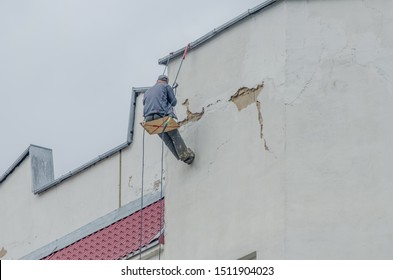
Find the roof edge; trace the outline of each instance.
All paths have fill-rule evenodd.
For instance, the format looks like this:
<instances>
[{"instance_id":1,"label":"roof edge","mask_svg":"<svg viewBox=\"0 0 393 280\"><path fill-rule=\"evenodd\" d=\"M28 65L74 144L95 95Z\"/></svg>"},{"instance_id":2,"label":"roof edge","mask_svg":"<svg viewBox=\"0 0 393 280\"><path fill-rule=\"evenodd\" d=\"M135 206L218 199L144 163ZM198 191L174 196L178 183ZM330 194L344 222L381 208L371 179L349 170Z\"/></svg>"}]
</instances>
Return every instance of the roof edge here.
<instances>
[{"instance_id":1,"label":"roof edge","mask_svg":"<svg viewBox=\"0 0 393 280\"><path fill-rule=\"evenodd\" d=\"M10 174L26 159L29 154L30 146L16 159L16 160L5 172L0 178L0 184L3 183Z\"/></svg>"},{"instance_id":2,"label":"roof edge","mask_svg":"<svg viewBox=\"0 0 393 280\"><path fill-rule=\"evenodd\" d=\"M62 175L56 179L44 185L39 187L33 194L40 194L58 185L64 181L82 172L103 160L110 157L131 145L133 141L136 107L136 101L138 96L146 91L150 87L133 87L132 90L131 104L130 106L129 121L127 133L127 140L123 143L116 147L104 153L82 165L72 170L67 173ZM6 179L24 160L29 155L31 147L35 147L47 150L52 151L51 149L34 145L30 145L7 170L0 178L0 184L2 184Z\"/></svg>"},{"instance_id":3,"label":"roof edge","mask_svg":"<svg viewBox=\"0 0 393 280\"><path fill-rule=\"evenodd\" d=\"M36 194L40 194L51 188L76 175L84 171L89 168L105 159L110 157L119 152L130 145L132 142L126 142L102 154L97 157L78 167L61 176L53 181L43 186L40 190L36 192Z\"/></svg>"},{"instance_id":4,"label":"roof edge","mask_svg":"<svg viewBox=\"0 0 393 280\"><path fill-rule=\"evenodd\" d=\"M253 8L249 9L245 12L229 21L218 27L194 41L189 44L188 51L189 51L208 41L222 32L248 17L260 11L274 3L281 0L268 0ZM171 60L183 54L186 47L184 47L158 60L158 65L165 65Z\"/></svg>"},{"instance_id":5,"label":"roof edge","mask_svg":"<svg viewBox=\"0 0 393 280\"><path fill-rule=\"evenodd\" d=\"M134 129L135 125L136 103L137 98L140 94L145 92L149 87L133 87L132 92L130 108L129 117L129 121L127 133L127 141L112 149L102 154L88 162L65 174L45 186L43 186L37 194L43 193L43 192L52 188L58 185L62 182L82 172L105 159L110 157L131 145L133 141Z\"/></svg>"},{"instance_id":6,"label":"roof edge","mask_svg":"<svg viewBox=\"0 0 393 280\"><path fill-rule=\"evenodd\" d=\"M52 149L36 145L32 144L31 143L28 147L15 161L0 177L0 184L4 182L9 175L25 160L30 153L30 149L32 148L36 148L44 150L51 152L52 150Z\"/></svg>"},{"instance_id":7,"label":"roof edge","mask_svg":"<svg viewBox=\"0 0 393 280\"><path fill-rule=\"evenodd\" d=\"M22 257L21 260L38 260L50 255L82 239L87 236L92 234L115 223L120 220L137 212L147 207L163 198L160 193L151 193L143 196L144 205L141 209L141 199L137 199L91 222L68 234Z\"/></svg>"}]
</instances>

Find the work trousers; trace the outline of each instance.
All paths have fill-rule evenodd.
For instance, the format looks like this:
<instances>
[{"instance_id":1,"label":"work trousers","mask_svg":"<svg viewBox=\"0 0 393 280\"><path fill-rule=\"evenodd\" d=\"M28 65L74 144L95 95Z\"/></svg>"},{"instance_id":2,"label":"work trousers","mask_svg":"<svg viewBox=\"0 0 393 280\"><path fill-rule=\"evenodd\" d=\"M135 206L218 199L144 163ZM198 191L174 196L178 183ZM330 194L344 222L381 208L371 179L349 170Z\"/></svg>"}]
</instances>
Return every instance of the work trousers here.
<instances>
[{"instance_id":1,"label":"work trousers","mask_svg":"<svg viewBox=\"0 0 393 280\"><path fill-rule=\"evenodd\" d=\"M171 131L158 134L163 141L176 158L176 159L184 161L184 160L188 158L189 154L187 147L178 130L179 129L176 129ZM162 118L162 116L158 114L154 114L145 117L145 121L149 121L158 119Z\"/></svg>"}]
</instances>

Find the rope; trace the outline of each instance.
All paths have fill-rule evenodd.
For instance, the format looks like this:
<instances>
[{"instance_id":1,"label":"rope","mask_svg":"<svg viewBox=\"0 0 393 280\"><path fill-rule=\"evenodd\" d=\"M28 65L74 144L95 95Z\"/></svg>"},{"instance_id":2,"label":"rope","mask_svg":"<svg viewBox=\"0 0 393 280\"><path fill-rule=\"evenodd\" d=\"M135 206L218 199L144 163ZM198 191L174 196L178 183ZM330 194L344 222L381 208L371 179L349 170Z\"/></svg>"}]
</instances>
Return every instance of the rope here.
<instances>
[{"instance_id":1,"label":"rope","mask_svg":"<svg viewBox=\"0 0 393 280\"><path fill-rule=\"evenodd\" d=\"M162 196L163 194L163 183L162 185L163 179L163 165L164 147L164 142L163 138L164 136L164 132L165 128L164 127L162 134L162 139L161 144L162 148L161 155L161 168L160 189L160 199L161 197L160 204L160 226L159 245L159 256L158 258L160 261L161 257L161 239L163 232L162 222L163 202Z\"/></svg>"},{"instance_id":2,"label":"rope","mask_svg":"<svg viewBox=\"0 0 393 280\"><path fill-rule=\"evenodd\" d=\"M159 240L159 261L161 258L161 240L163 233L164 235L163 222L163 175L164 169L163 165L164 151L164 137L165 129L166 129L169 122L168 120L164 125L163 130L161 134L162 141L161 146L162 146L161 157L161 166L160 189L160 205L159 210L160 218L160 225L159 230L160 232L158 240ZM143 207L144 185L144 169L145 155L144 157L145 151L145 129L143 133L142 150L142 176L141 197L141 205L140 207L141 211L141 215L140 246L139 258L141 261L142 257L143 231Z\"/></svg>"},{"instance_id":3,"label":"rope","mask_svg":"<svg viewBox=\"0 0 393 280\"><path fill-rule=\"evenodd\" d=\"M140 203L141 218L140 225L141 223L140 230L140 247L139 258L141 261L142 257L142 251L143 233L143 205L144 187L144 160L145 142L145 129L143 133L142 150L142 173L141 178L142 176L141 193L141 205Z\"/></svg>"},{"instance_id":4,"label":"rope","mask_svg":"<svg viewBox=\"0 0 393 280\"><path fill-rule=\"evenodd\" d=\"M163 183L162 185L163 179L163 168L164 146L164 136L165 130L169 123L169 117L167 122L164 121L163 124L164 125L163 130L161 134L162 141L161 146L162 146L161 157L161 174L160 183L161 187L160 192L160 232L158 240L159 242L159 260L161 260L161 238L164 233L163 224ZM142 175L141 198L141 220L140 243L140 247L139 258L141 261L142 257L143 225L143 206L144 184L144 162L145 138L145 134L146 130L144 129L143 135L142 154ZM175 78L173 85L175 85L184 60L186 56L188 50L191 44L188 44L185 49L180 65ZM171 57L173 53L170 53L163 73L165 73ZM176 86L174 89L174 95L176 96ZM172 101L170 105L172 105Z\"/></svg>"},{"instance_id":5,"label":"rope","mask_svg":"<svg viewBox=\"0 0 393 280\"><path fill-rule=\"evenodd\" d=\"M169 122L167 122L164 126L161 135L162 141L161 162L161 174L160 183L161 187L160 192L160 199L161 197L160 204L160 226L159 245L159 261L161 258L161 238L163 234L164 236L163 217L163 175L164 169L163 165L164 151L164 134Z\"/></svg>"},{"instance_id":6,"label":"rope","mask_svg":"<svg viewBox=\"0 0 393 280\"><path fill-rule=\"evenodd\" d=\"M179 74L182 66L183 62L185 59L187 52L190 47L190 44L188 44L185 49L183 55L181 62L179 66L179 68L176 75L175 79L173 83L173 85L175 85Z\"/></svg>"}]
</instances>

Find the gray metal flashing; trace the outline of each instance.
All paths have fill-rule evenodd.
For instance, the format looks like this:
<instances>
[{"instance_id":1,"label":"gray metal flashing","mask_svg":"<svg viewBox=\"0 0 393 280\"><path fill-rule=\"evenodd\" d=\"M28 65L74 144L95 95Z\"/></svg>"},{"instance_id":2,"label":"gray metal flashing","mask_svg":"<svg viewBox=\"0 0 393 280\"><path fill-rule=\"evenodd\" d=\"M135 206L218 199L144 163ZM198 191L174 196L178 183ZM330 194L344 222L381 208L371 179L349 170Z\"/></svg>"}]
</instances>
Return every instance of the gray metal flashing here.
<instances>
[{"instance_id":1,"label":"gray metal flashing","mask_svg":"<svg viewBox=\"0 0 393 280\"><path fill-rule=\"evenodd\" d=\"M31 164L32 186L32 192L35 194L41 191L42 186L43 186L54 180L54 174L53 157L52 150L47 148L39 147L34 145L30 145L29 152Z\"/></svg>"},{"instance_id":2,"label":"gray metal flashing","mask_svg":"<svg viewBox=\"0 0 393 280\"><path fill-rule=\"evenodd\" d=\"M61 176L55 180L47 184L41 188L40 189L36 194L40 194L49 189L74 176L82 172L100 162L105 159L110 157L114 155L130 145L131 143L126 142L102 154L90 161L71 171Z\"/></svg>"},{"instance_id":3,"label":"gray metal flashing","mask_svg":"<svg viewBox=\"0 0 393 280\"><path fill-rule=\"evenodd\" d=\"M29 146L17 159L6 171L0 178L0 184L3 183L10 174L26 159L29 154Z\"/></svg>"},{"instance_id":4,"label":"gray metal flashing","mask_svg":"<svg viewBox=\"0 0 393 280\"><path fill-rule=\"evenodd\" d=\"M151 251L152 248L157 247L157 245L160 245L159 238L155 238L151 243L141 249L142 252L138 251L136 251L123 258L123 260L130 260L135 259L135 257L140 255L141 252L142 254L142 260L146 260L150 259L151 256L158 255L158 250L156 249L155 251Z\"/></svg>"},{"instance_id":5,"label":"gray metal flashing","mask_svg":"<svg viewBox=\"0 0 393 280\"><path fill-rule=\"evenodd\" d=\"M33 153L36 155L38 151L42 151L45 153L51 154L52 152L52 150L48 148L43 147L31 144L17 159L7 170L0 178L0 184L4 182L6 179L27 157Z\"/></svg>"},{"instance_id":6,"label":"gray metal flashing","mask_svg":"<svg viewBox=\"0 0 393 280\"><path fill-rule=\"evenodd\" d=\"M131 145L133 141L136 106L137 97L142 93L143 93L150 87L133 87L132 90L131 103L130 108L128 129L127 132L127 141L124 143L102 154L86 163L67 173L54 180L54 177L51 181L45 180L40 180L41 185L33 189L34 194L40 194L58 185L62 182L82 172L98 163L103 160L112 156ZM0 184L17 168L30 153L30 147L36 147L47 150L51 152L53 151L50 149L34 145L30 145L22 154L0 178ZM49 174L52 171L48 170Z\"/></svg>"},{"instance_id":7,"label":"gray metal flashing","mask_svg":"<svg viewBox=\"0 0 393 280\"><path fill-rule=\"evenodd\" d=\"M126 217L131 215L136 212L141 210L141 200L139 199L131 202L122 207L115 210L102 217L97 219L66 235L34 251L28 254L21 258L23 260L39 260L76 242L87 236L92 234ZM154 193L152 194L148 194L143 197L144 204L143 208L144 208L158 201L162 198L160 193Z\"/></svg>"},{"instance_id":8,"label":"gray metal flashing","mask_svg":"<svg viewBox=\"0 0 393 280\"><path fill-rule=\"evenodd\" d=\"M135 119L136 103L138 95L145 92L150 88L148 87L133 87L132 89L132 93L130 109L129 123L128 128L127 139L127 143L131 144L133 140L134 131Z\"/></svg>"},{"instance_id":9,"label":"gray metal flashing","mask_svg":"<svg viewBox=\"0 0 393 280\"><path fill-rule=\"evenodd\" d=\"M265 8L276 2L281 0L268 0L264 2L251 9L250 9L238 16L208 33L194 41L189 44L188 52L193 49L201 45L221 33L225 30L233 26L248 17L254 14L259 12ZM158 64L162 65L166 65L168 61L172 60L172 59L181 55L184 53L185 47L178 50L158 60Z\"/></svg>"}]
</instances>

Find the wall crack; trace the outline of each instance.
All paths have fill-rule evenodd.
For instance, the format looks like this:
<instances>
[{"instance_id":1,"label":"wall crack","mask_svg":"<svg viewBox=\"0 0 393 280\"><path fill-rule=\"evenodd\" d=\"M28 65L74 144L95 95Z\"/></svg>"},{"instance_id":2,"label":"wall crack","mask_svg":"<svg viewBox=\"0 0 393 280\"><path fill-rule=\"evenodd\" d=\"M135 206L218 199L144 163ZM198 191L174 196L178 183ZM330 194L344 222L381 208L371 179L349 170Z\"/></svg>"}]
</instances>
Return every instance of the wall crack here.
<instances>
[{"instance_id":1,"label":"wall crack","mask_svg":"<svg viewBox=\"0 0 393 280\"><path fill-rule=\"evenodd\" d=\"M264 138L263 131L263 119L261 109L261 105L259 101L256 101L256 105L258 113L258 119L260 126L260 137L263 141L264 142L264 146L265 150L270 152L270 150L268 146L267 145L266 139Z\"/></svg>"},{"instance_id":2,"label":"wall crack","mask_svg":"<svg viewBox=\"0 0 393 280\"><path fill-rule=\"evenodd\" d=\"M199 112L195 113L191 112L189 108L189 102L187 98L182 104L182 105L186 107L186 113L187 115L185 119L181 121L178 122L179 125L182 126L190 122L194 122L197 121L202 118L202 117L204 113L204 107L202 107L202 111L198 113Z\"/></svg>"},{"instance_id":3,"label":"wall crack","mask_svg":"<svg viewBox=\"0 0 393 280\"><path fill-rule=\"evenodd\" d=\"M263 128L264 127L261 107L261 103L257 100L258 96L261 92L264 86L264 82L260 83L255 88L241 87L235 94L230 97L229 101L234 102L239 112L255 102L258 114L258 119L260 130L260 137L263 141L265 150L271 152L264 137Z\"/></svg>"}]
</instances>

